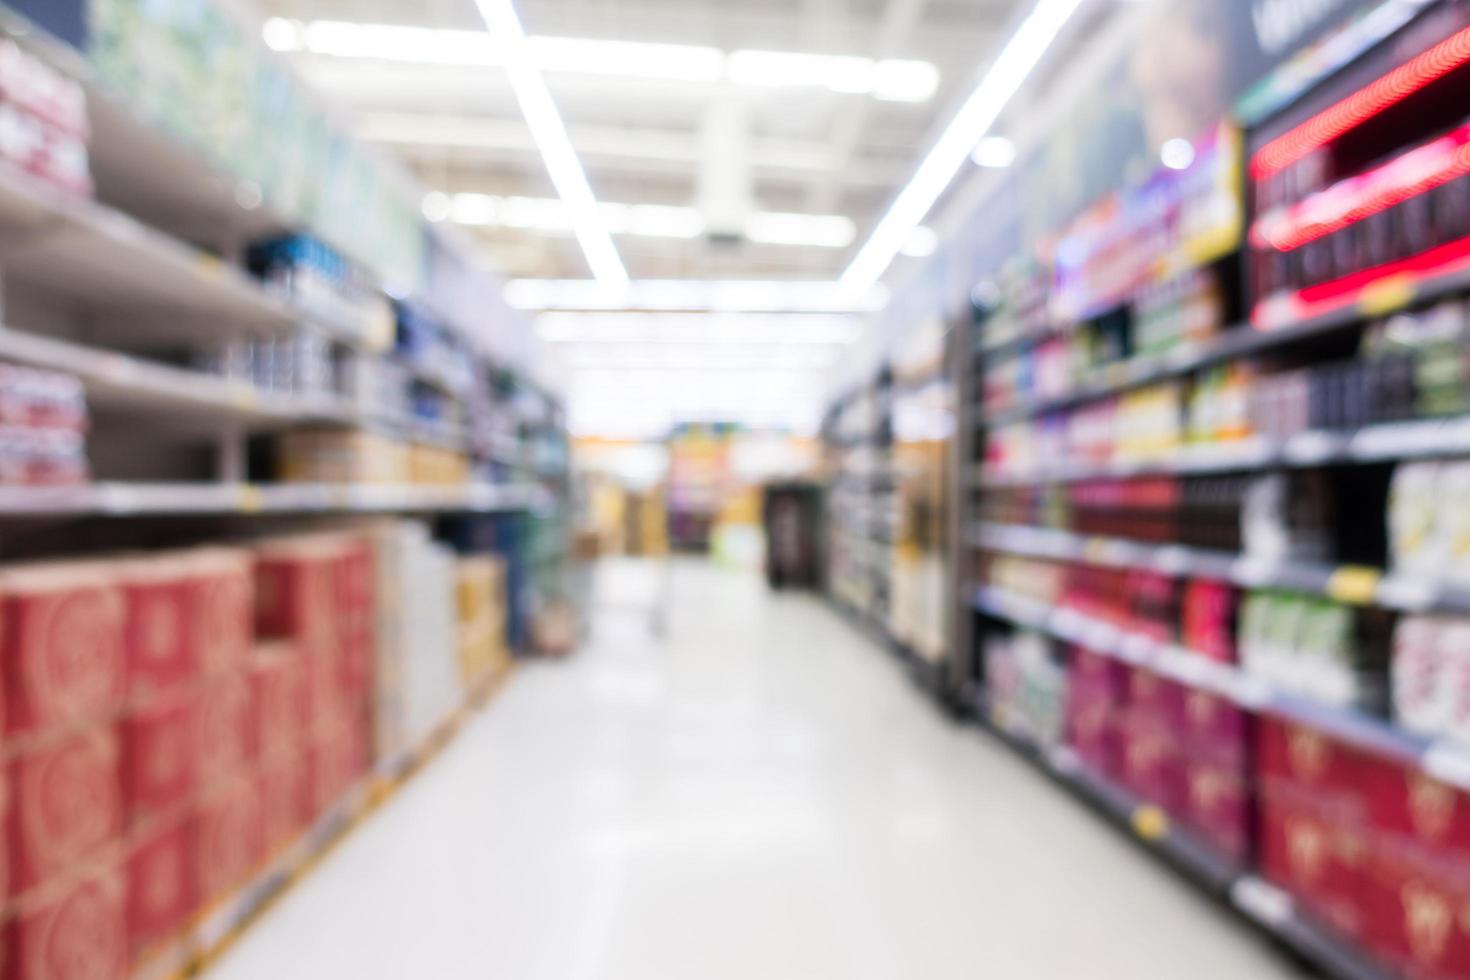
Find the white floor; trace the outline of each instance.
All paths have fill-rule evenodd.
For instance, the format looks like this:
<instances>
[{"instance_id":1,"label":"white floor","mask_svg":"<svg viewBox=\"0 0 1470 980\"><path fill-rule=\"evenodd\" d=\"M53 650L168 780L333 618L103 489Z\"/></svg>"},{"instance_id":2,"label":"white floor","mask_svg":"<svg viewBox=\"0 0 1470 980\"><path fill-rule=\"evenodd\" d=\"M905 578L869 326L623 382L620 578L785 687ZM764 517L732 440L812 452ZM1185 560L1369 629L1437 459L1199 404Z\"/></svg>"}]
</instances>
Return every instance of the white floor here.
<instances>
[{"instance_id":1,"label":"white floor","mask_svg":"<svg viewBox=\"0 0 1470 980\"><path fill-rule=\"evenodd\" d=\"M666 580L629 564L604 569L592 647L570 663L529 665L445 754L357 832L243 939L212 973L212 980L422 979L429 980L1004 980L1258 980L1298 976L1265 943L973 727L951 725L904 679L897 666L814 598L770 596L754 578L685 562ZM666 639L656 635L649 609L661 589L670 592Z\"/></svg>"}]
</instances>

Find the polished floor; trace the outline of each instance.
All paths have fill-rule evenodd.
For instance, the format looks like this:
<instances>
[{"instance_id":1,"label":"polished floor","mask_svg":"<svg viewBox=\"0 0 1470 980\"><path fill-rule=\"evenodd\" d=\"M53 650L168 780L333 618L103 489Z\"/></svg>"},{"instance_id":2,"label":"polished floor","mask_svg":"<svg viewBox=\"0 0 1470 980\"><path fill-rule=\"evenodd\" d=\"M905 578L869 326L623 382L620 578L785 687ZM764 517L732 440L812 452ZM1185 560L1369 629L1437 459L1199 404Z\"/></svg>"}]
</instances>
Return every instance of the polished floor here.
<instances>
[{"instance_id":1,"label":"polished floor","mask_svg":"<svg viewBox=\"0 0 1470 980\"><path fill-rule=\"evenodd\" d=\"M752 577L689 561L667 572L627 562L600 569L595 629L588 649L574 661L527 666L450 748L256 925L211 973L214 980L462 980L1179 980L1259 980L1301 976L1268 945L978 731L949 723L907 682L898 667L816 599L771 595Z\"/></svg>"}]
</instances>

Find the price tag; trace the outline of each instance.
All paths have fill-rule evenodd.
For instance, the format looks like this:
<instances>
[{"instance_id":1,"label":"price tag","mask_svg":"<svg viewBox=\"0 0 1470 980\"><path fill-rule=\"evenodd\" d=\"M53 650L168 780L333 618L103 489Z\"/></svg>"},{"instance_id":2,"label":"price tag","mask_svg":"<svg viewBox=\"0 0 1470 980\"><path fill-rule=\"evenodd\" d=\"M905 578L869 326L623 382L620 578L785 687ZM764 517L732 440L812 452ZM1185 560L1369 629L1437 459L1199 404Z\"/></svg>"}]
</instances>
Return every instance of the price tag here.
<instances>
[{"instance_id":1,"label":"price tag","mask_svg":"<svg viewBox=\"0 0 1470 980\"><path fill-rule=\"evenodd\" d=\"M208 278L220 278L224 275L225 265L221 259L208 253L199 253L195 261L196 270L202 275Z\"/></svg>"},{"instance_id":2,"label":"price tag","mask_svg":"<svg viewBox=\"0 0 1470 980\"><path fill-rule=\"evenodd\" d=\"M1133 814L1131 820L1132 827L1137 836L1146 842L1156 842L1164 838L1169 832L1170 824L1167 814L1160 808L1150 805L1146 805L1137 809Z\"/></svg>"},{"instance_id":3,"label":"price tag","mask_svg":"<svg viewBox=\"0 0 1470 980\"><path fill-rule=\"evenodd\" d=\"M1289 895L1257 878L1247 877L1238 881L1231 889L1231 897L1236 906L1260 922L1272 927L1279 928L1287 924L1294 916L1294 904Z\"/></svg>"},{"instance_id":4,"label":"price tag","mask_svg":"<svg viewBox=\"0 0 1470 980\"><path fill-rule=\"evenodd\" d=\"M1348 566L1340 569L1333 574L1327 585L1327 593L1330 598L1349 605L1370 605L1376 600L1379 586L1382 580L1382 573L1374 569Z\"/></svg>"},{"instance_id":5,"label":"price tag","mask_svg":"<svg viewBox=\"0 0 1470 980\"><path fill-rule=\"evenodd\" d=\"M1413 277L1402 275L1384 279L1365 288L1359 301L1360 312L1366 317L1382 316L1405 307L1414 301L1417 291Z\"/></svg>"},{"instance_id":6,"label":"price tag","mask_svg":"<svg viewBox=\"0 0 1470 980\"><path fill-rule=\"evenodd\" d=\"M1436 779L1462 789L1470 789L1470 752L1458 745L1439 743L1430 748L1423 758L1422 767L1425 773Z\"/></svg>"},{"instance_id":7,"label":"price tag","mask_svg":"<svg viewBox=\"0 0 1470 980\"><path fill-rule=\"evenodd\" d=\"M239 503L239 509L242 513L257 514L263 511L265 499L262 491L256 487L245 487L240 490Z\"/></svg>"}]
</instances>

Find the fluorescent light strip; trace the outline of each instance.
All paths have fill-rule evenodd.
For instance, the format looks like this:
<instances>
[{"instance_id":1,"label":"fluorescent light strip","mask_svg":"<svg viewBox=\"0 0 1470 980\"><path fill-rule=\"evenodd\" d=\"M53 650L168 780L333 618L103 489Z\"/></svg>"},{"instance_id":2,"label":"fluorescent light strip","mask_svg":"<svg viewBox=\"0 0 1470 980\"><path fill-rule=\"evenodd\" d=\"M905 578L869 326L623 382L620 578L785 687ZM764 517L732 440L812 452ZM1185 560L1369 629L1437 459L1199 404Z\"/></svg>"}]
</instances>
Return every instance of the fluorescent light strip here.
<instances>
[{"instance_id":1,"label":"fluorescent light strip","mask_svg":"<svg viewBox=\"0 0 1470 980\"><path fill-rule=\"evenodd\" d=\"M494 196L475 193L446 194L432 191L422 203L425 216L434 221L450 220L458 224L477 227L501 227L552 232L569 232L572 227L569 212L563 203L557 200ZM856 234L854 223L846 216L765 212L752 215L747 223L746 238L756 243L805 247L844 248L851 244ZM703 217L696 208L660 205L637 205L605 202L598 205L604 223L612 234L683 239L699 238L706 231Z\"/></svg>"},{"instance_id":2,"label":"fluorescent light strip","mask_svg":"<svg viewBox=\"0 0 1470 980\"><path fill-rule=\"evenodd\" d=\"M762 88L811 88L868 96L884 101L922 103L932 98L941 80L936 66L924 61L747 50L727 52L705 46L539 36L523 39L527 55L540 71L713 85L723 83ZM274 17L265 23L262 34L269 48L285 52L303 52L334 57L462 67L503 67L511 57L503 40L472 31L389 24L320 20L305 23Z\"/></svg>"},{"instance_id":3,"label":"fluorescent light strip","mask_svg":"<svg viewBox=\"0 0 1470 980\"><path fill-rule=\"evenodd\" d=\"M638 280L616 288L592 280L521 279L508 282L505 295L512 306L523 310L646 311L711 311L741 313L847 313L879 311L887 304L888 290L877 285L858 293L838 282L802 281L682 280Z\"/></svg>"},{"instance_id":4,"label":"fluorescent light strip","mask_svg":"<svg viewBox=\"0 0 1470 980\"><path fill-rule=\"evenodd\" d=\"M600 213L595 198L546 84L526 50L524 31L511 0L476 0L476 5L492 37L502 39L506 62L505 68L533 138L541 152L549 175L571 217L572 225L595 280L602 285L613 288L626 287L629 277Z\"/></svg>"},{"instance_id":5,"label":"fluorescent light strip","mask_svg":"<svg viewBox=\"0 0 1470 980\"><path fill-rule=\"evenodd\" d=\"M1049 48L1084 0L1040 0L1008 41L1002 51L903 189L842 277L842 282L857 292L875 285L907 242L911 231L920 224Z\"/></svg>"}]
</instances>

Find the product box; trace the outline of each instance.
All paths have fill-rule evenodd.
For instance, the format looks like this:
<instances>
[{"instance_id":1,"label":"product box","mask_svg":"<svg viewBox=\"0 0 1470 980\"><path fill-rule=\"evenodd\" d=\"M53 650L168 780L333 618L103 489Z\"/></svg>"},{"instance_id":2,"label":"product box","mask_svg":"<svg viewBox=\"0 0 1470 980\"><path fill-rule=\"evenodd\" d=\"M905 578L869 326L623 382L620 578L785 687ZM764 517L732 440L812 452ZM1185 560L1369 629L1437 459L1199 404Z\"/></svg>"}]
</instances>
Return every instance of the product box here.
<instances>
[{"instance_id":1,"label":"product box","mask_svg":"<svg viewBox=\"0 0 1470 980\"><path fill-rule=\"evenodd\" d=\"M1121 782L1145 801L1155 804L1171 814L1177 815L1184 812L1187 795L1185 760L1181 753L1176 732L1158 724L1151 719L1130 714L1122 724L1122 763Z\"/></svg>"},{"instance_id":2,"label":"product box","mask_svg":"<svg viewBox=\"0 0 1470 980\"><path fill-rule=\"evenodd\" d=\"M267 855L278 853L308 829L314 814L313 788L311 784L311 760L304 748L295 754L273 758L262 765L257 784L262 813L262 843Z\"/></svg>"},{"instance_id":3,"label":"product box","mask_svg":"<svg viewBox=\"0 0 1470 980\"><path fill-rule=\"evenodd\" d=\"M367 769L366 730L363 725L356 722L342 725L338 730L322 738L310 751L310 798L312 818L319 818L347 793Z\"/></svg>"},{"instance_id":4,"label":"product box","mask_svg":"<svg viewBox=\"0 0 1470 980\"><path fill-rule=\"evenodd\" d=\"M250 553L240 549L213 548L193 552L188 555L189 577L186 590L192 646L201 674L207 676L237 670L245 665L253 645L254 586Z\"/></svg>"},{"instance_id":5,"label":"product box","mask_svg":"<svg viewBox=\"0 0 1470 980\"><path fill-rule=\"evenodd\" d=\"M1259 782L1269 792L1279 787L1298 789L1309 794L1323 806L1347 810L1360 821L1366 819L1366 806L1363 799L1364 789L1372 783L1373 759L1309 728L1262 716L1257 725Z\"/></svg>"},{"instance_id":6,"label":"product box","mask_svg":"<svg viewBox=\"0 0 1470 980\"><path fill-rule=\"evenodd\" d=\"M195 878L191 825L187 819L176 818L152 826L135 840L129 849L126 861L126 904L129 945L134 955L174 935L184 924L196 907Z\"/></svg>"},{"instance_id":7,"label":"product box","mask_svg":"<svg viewBox=\"0 0 1470 980\"><path fill-rule=\"evenodd\" d=\"M128 973L128 939L125 885L121 874L114 870L99 870L33 907L23 909L13 923L6 975L9 980L126 980Z\"/></svg>"},{"instance_id":8,"label":"product box","mask_svg":"<svg viewBox=\"0 0 1470 980\"><path fill-rule=\"evenodd\" d=\"M1363 788L1368 798L1371 824L1380 835L1396 840L1397 845L1429 855L1440 864L1457 863L1470 870L1470 794L1435 779L1418 770L1384 761L1372 769L1373 782Z\"/></svg>"},{"instance_id":9,"label":"product box","mask_svg":"<svg viewBox=\"0 0 1470 980\"><path fill-rule=\"evenodd\" d=\"M256 714L254 756L261 760L274 760L297 754L305 742L310 725L310 705L307 694L306 660L288 641L260 645L252 657L250 679Z\"/></svg>"},{"instance_id":10,"label":"product box","mask_svg":"<svg viewBox=\"0 0 1470 980\"><path fill-rule=\"evenodd\" d=\"M1135 717L1146 718L1156 726L1177 734L1185 728L1185 701L1188 689L1181 685L1142 668L1131 668L1128 677L1128 701L1130 713Z\"/></svg>"},{"instance_id":11,"label":"product box","mask_svg":"<svg viewBox=\"0 0 1470 980\"><path fill-rule=\"evenodd\" d=\"M1191 759L1204 761L1242 774L1246 769L1249 755L1251 716L1226 698L1198 689L1189 689L1184 697L1182 740Z\"/></svg>"},{"instance_id":12,"label":"product box","mask_svg":"<svg viewBox=\"0 0 1470 980\"><path fill-rule=\"evenodd\" d=\"M199 726L193 696L185 695L157 701L133 710L120 724L122 794L129 824L149 815L174 813L189 801L195 789L197 767L200 761Z\"/></svg>"},{"instance_id":13,"label":"product box","mask_svg":"<svg viewBox=\"0 0 1470 980\"><path fill-rule=\"evenodd\" d=\"M252 750L258 739L258 724L249 677L242 672L216 677L200 692L196 713L196 754L200 787L205 788L233 779L240 774L252 757Z\"/></svg>"},{"instance_id":14,"label":"product box","mask_svg":"<svg viewBox=\"0 0 1470 980\"><path fill-rule=\"evenodd\" d=\"M365 538L352 538L344 541L342 553L333 563L337 617L340 631L348 642L370 644L375 631L376 579L375 556L370 544Z\"/></svg>"},{"instance_id":15,"label":"product box","mask_svg":"<svg viewBox=\"0 0 1470 980\"><path fill-rule=\"evenodd\" d=\"M19 895L73 869L119 839L124 822L119 779L119 752L116 738L109 728L95 728L80 733L63 736L23 752L10 764L9 859L12 895Z\"/></svg>"},{"instance_id":16,"label":"product box","mask_svg":"<svg viewBox=\"0 0 1470 980\"><path fill-rule=\"evenodd\" d=\"M3 676L7 732L12 735L32 734L53 728L114 716L121 706L125 687L123 644L125 603L109 568L101 563L61 563L13 569L0 575L0 620L4 629Z\"/></svg>"},{"instance_id":17,"label":"product box","mask_svg":"<svg viewBox=\"0 0 1470 980\"><path fill-rule=\"evenodd\" d=\"M256 779L242 777L208 795L201 804L195 821L194 856L199 900L207 903L223 896L244 883L264 858L263 827L263 812Z\"/></svg>"},{"instance_id":18,"label":"product box","mask_svg":"<svg viewBox=\"0 0 1470 980\"><path fill-rule=\"evenodd\" d=\"M1315 805L1309 793L1300 795L1268 791L1261 797L1259 866L1264 876L1300 900L1311 914L1351 941L1366 935L1365 907L1368 884L1365 868L1369 853L1367 833L1359 822Z\"/></svg>"},{"instance_id":19,"label":"product box","mask_svg":"<svg viewBox=\"0 0 1470 980\"><path fill-rule=\"evenodd\" d=\"M181 559L159 558L126 562L119 567L119 580L125 603L125 652L128 698L133 701L175 693L190 686L198 672L188 628L187 571Z\"/></svg>"},{"instance_id":20,"label":"product box","mask_svg":"<svg viewBox=\"0 0 1470 980\"><path fill-rule=\"evenodd\" d=\"M287 538L267 543L257 550L255 568L255 626L261 639L291 639L317 645L330 642L337 627L333 616L335 594L331 561L340 555L340 548L332 538L305 536L295 539Z\"/></svg>"},{"instance_id":21,"label":"product box","mask_svg":"<svg viewBox=\"0 0 1470 980\"><path fill-rule=\"evenodd\" d=\"M1397 975L1412 980L1457 980L1470 975L1470 880L1461 873L1447 873L1398 850L1389 842L1375 842L1365 861L1365 887L1364 944Z\"/></svg>"},{"instance_id":22,"label":"product box","mask_svg":"<svg viewBox=\"0 0 1470 980\"><path fill-rule=\"evenodd\" d=\"M1201 838L1228 857L1243 862L1249 857L1251 843L1251 801L1249 785L1240 769L1203 764L1191 760L1186 768L1187 796L1182 816Z\"/></svg>"},{"instance_id":23,"label":"product box","mask_svg":"<svg viewBox=\"0 0 1470 980\"><path fill-rule=\"evenodd\" d=\"M371 484L404 484L412 481L413 454L408 446L396 440L371 432L334 429L330 430L290 432L279 436L277 441L278 477L284 482Z\"/></svg>"}]
</instances>

